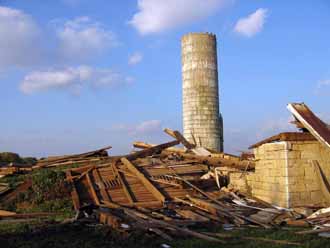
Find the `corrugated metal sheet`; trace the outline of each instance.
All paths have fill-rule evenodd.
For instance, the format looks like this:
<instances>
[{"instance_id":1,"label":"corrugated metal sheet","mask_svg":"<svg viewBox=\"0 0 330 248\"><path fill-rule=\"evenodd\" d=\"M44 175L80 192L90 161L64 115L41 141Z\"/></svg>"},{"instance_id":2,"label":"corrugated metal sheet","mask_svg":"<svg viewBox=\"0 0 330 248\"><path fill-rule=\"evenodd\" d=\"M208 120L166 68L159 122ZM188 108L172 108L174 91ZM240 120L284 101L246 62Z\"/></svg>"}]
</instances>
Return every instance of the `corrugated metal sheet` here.
<instances>
[{"instance_id":1,"label":"corrugated metal sheet","mask_svg":"<svg viewBox=\"0 0 330 248\"><path fill-rule=\"evenodd\" d=\"M328 147L330 148L330 131L329 126L316 116L308 107L308 106L303 103L290 103L287 107L288 109L301 124L318 140L323 144Z\"/></svg>"}]
</instances>

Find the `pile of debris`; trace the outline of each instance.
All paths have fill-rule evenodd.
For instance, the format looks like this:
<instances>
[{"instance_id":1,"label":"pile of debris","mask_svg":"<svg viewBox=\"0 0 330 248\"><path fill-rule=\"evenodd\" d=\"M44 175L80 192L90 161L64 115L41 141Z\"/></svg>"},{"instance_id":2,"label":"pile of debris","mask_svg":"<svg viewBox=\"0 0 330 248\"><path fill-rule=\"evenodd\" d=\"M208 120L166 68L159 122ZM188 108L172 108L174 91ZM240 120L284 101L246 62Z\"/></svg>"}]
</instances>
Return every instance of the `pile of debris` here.
<instances>
[{"instance_id":1,"label":"pile of debris","mask_svg":"<svg viewBox=\"0 0 330 248\"><path fill-rule=\"evenodd\" d=\"M322 209L305 207L292 209L288 209L275 206L234 189L228 187L228 174L238 171L244 173L254 172L255 162L252 156L245 154L241 157L222 153L216 153L190 143L177 131L165 130L175 140L159 145L153 145L140 142L135 142L133 147L141 149L127 155L121 156L109 156L106 150L112 147L107 147L94 151L81 154L47 158L39 160L32 168L34 170L52 167L77 165L78 167L66 169L66 178L70 185L71 195L74 207L77 212L75 220L87 219L108 225L122 232L130 232L136 230L142 230L154 233L167 240L171 240L178 236L190 236L216 242L223 242L218 236L196 230L201 227L220 225L228 229L244 226L252 226L266 228L271 228L285 225L305 227L322 227L316 230L304 231L299 233L324 233L330 231L330 208ZM3 202L13 200L19 193L28 189L31 185L31 181L27 180L15 190L3 193L0 199ZM6 218L19 218L19 215L5 213ZM179 144L183 144L183 148L174 147Z\"/></svg>"},{"instance_id":2,"label":"pile of debris","mask_svg":"<svg viewBox=\"0 0 330 248\"><path fill-rule=\"evenodd\" d=\"M330 221L330 212L308 219L306 213L289 209L280 208L233 190L229 190L225 187L228 183L226 176L222 176L221 172L230 170L253 171L254 163L250 160L243 160L231 155L211 153L207 156L196 155L199 151L176 131L171 133L176 140L160 145L150 145L137 141L133 146L145 149L124 156L110 157L101 161L96 165L86 166L67 170L67 178L72 186L72 197L75 209L80 213L76 218L87 217L97 218L99 222L107 224L120 231L129 231L140 229L154 233L168 240L173 240L172 236L191 236L207 240L220 242L219 237L215 237L210 234L194 231L191 227L222 225L231 228L235 226L256 226L267 228L283 225L298 226L306 227L321 224L326 226ZM172 148L179 143L183 144L186 149ZM202 149L204 154L209 151ZM324 228L321 232L328 231Z\"/></svg>"},{"instance_id":3,"label":"pile of debris","mask_svg":"<svg viewBox=\"0 0 330 248\"><path fill-rule=\"evenodd\" d=\"M108 157L107 150L113 148L110 146L96 150L80 154L69 155L59 156L54 156L41 159L37 161L33 161L33 163L22 163L12 162L4 164L0 167L0 177L8 175L29 173L34 169L47 168L52 167L65 166L69 166L74 164L77 166L82 166L98 162L104 158Z\"/></svg>"}]
</instances>

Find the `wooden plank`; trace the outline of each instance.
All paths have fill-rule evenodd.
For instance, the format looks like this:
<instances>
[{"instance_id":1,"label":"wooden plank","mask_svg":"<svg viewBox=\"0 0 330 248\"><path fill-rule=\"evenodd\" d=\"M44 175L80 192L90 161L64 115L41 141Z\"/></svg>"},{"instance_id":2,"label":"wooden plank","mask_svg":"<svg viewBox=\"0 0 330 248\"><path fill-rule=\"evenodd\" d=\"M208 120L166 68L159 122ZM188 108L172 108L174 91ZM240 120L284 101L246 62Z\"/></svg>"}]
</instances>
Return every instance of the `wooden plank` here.
<instances>
[{"instance_id":1,"label":"wooden plank","mask_svg":"<svg viewBox=\"0 0 330 248\"><path fill-rule=\"evenodd\" d=\"M100 205L100 202L95 189L93 183L89 174L88 172L86 175L87 181L89 185L92 195L93 198L96 205Z\"/></svg>"},{"instance_id":2,"label":"wooden plank","mask_svg":"<svg viewBox=\"0 0 330 248\"><path fill-rule=\"evenodd\" d=\"M79 210L81 206L80 205L79 195L78 195L76 187L74 182L72 178L72 175L70 170L66 171L66 177L68 181L71 185L72 189L71 190L71 195L73 203L75 210Z\"/></svg>"},{"instance_id":3,"label":"wooden plank","mask_svg":"<svg viewBox=\"0 0 330 248\"><path fill-rule=\"evenodd\" d=\"M180 132L175 130L175 131L172 130L168 128L165 128L164 131L166 133L177 140L178 141L183 145L189 150L194 148L197 146L195 145L190 143Z\"/></svg>"},{"instance_id":4,"label":"wooden plank","mask_svg":"<svg viewBox=\"0 0 330 248\"><path fill-rule=\"evenodd\" d=\"M139 179L143 184L155 197L155 198L163 203L165 202L165 196L150 182L148 178L135 167L129 160L124 157L122 158L121 159L122 163L126 165L129 170L139 178Z\"/></svg>"},{"instance_id":5,"label":"wooden plank","mask_svg":"<svg viewBox=\"0 0 330 248\"><path fill-rule=\"evenodd\" d=\"M179 131L174 131L175 136L178 141L180 141L180 143L184 145L186 148L190 150L191 149L195 148L196 146L192 144L187 140L185 138Z\"/></svg>"},{"instance_id":6,"label":"wooden plank","mask_svg":"<svg viewBox=\"0 0 330 248\"><path fill-rule=\"evenodd\" d=\"M14 212L12 212L4 210L0 210L0 219L2 217L6 217L16 215L16 213Z\"/></svg>"},{"instance_id":7,"label":"wooden plank","mask_svg":"<svg viewBox=\"0 0 330 248\"><path fill-rule=\"evenodd\" d=\"M138 158L142 158L145 157L150 156L156 153L160 153L161 151L165 149L179 144L180 142L176 140L174 141L173 141L162 144L145 149L125 156L128 160L134 160Z\"/></svg>"},{"instance_id":8,"label":"wooden plank","mask_svg":"<svg viewBox=\"0 0 330 248\"><path fill-rule=\"evenodd\" d=\"M158 145L154 144L149 144L144 142L138 141L137 141L133 143L133 146L136 148L144 149L154 147ZM186 151L186 149L173 147L169 147L169 148L164 149L171 152L180 153L185 153Z\"/></svg>"},{"instance_id":9,"label":"wooden plank","mask_svg":"<svg viewBox=\"0 0 330 248\"><path fill-rule=\"evenodd\" d=\"M108 225L115 229L119 229L120 226L122 222L121 218L111 213L107 212L100 211L99 219L100 223Z\"/></svg>"},{"instance_id":10,"label":"wooden plank","mask_svg":"<svg viewBox=\"0 0 330 248\"><path fill-rule=\"evenodd\" d=\"M199 188L183 178L178 175L173 168L170 168L175 174L178 178L184 182L189 186L207 198L213 202L217 204L222 207L222 212L230 216L237 221L240 222L243 220L249 221L249 222L257 224L266 228L270 228L270 226L263 223L261 223L250 218L245 216L234 213L229 212L231 211L226 210L226 208L225 204L221 202L212 196L208 194Z\"/></svg>"},{"instance_id":11,"label":"wooden plank","mask_svg":"<svg viewBox=\"0 0 330 248\"><path fill-rule=\"evenodd\" d=\"M249 169L253 169L255 167L255 163L256 162L247 160L243 161L238 161L234 159L231 159L216 157L202 156L191 154L180 154L181 157L185 159L193 159L197 161L202 164L205 164L216 167L231 167L245 170L247 166L247 164ZM169 152L165 151L162 152L165 154L169 154Z\"/></svg>"},{"instance_id":12,"label":"wooden plank","mask_svg":"<svg viewBox=\"0 0 330 248\"><path fill-rule=\"evenodd\" d=\"M50 157L43 159L39 160L37 165L41 165L50 163L59 162L65 161L71 159L77 159L84 158L92 156L96 156L101 154L105 151L112 148L111 146L109 146L96 150L84 153L78 154L69 155L59 156Z\"/></svg>"},{"instance_id":13,"label":"wooden plank","mask_svg":"<svg viewBox=\"0 0 330 248\"><path fill-rule=\"evenodd\" d=\"M284 132L279 134L278 134L265 139L257 143L250 146L249 149L252 149L260 146L264 144L279 141L313 141L317 139L310 133L306 132Z\"/></svg>"},{"instance_id":14,"label":"wooden plank","mask_svg":"<svg viewBox=\"0 0 330 248\"><path fill-rule=\"evenodd\" d=\"M100 190L101 195L103 199L103 200L110 201L110 198L106 190L105 189L106 187L101 177L98 169L94 169L92 173L97 185Z\"/></svg>"},{"instance_id":15,"label":"wooden plank","mask_svg":"<svg viewBox=\"0 0 330 248\"><path fill-rule=\"evenodd\" d=\"M112 203L104 202L105 206L112 208L118 208L122 209L125 213L125 214L134 219L145 227L151 228L153 227L157 227L157 228L161 227L165 229L175 230L174 231L177 235L184 234L182 235L187 235L198 238L206 240L211 242L215 242L224 243L224 241L218 239L204 234L193 231L187 228L182 228L175 225L162 220L158 220L144 214L133 209L129 209L125 207L118 205Z\"/></svg>"},{"instance_id":16,"label":"wooden plank","mask_svg":"<svg viewBox=\"0 0 330 248\"><path fill-rule=\"evenodd\" d=\"M94 166L91 167L84 172L80 175L77 177L73 179L76 181L78 181L85 176L88 176L86 175L96 167Z\"/></svg>"},{"instance_id":17,"label":"wooden plank","mask_svg":"<svg viewBox=\"0 0 330 248\"><path fill-rule=\"evenodd\" d=\"M177 139L176 135L175 135L174 131L168 128L165 128L164 131L166 133L172 137L176 139Z\"/></svg>"},{"instance_id":18,"label":"wooden plank","mask_svg":"<svg viewBox=\"0 0 330 248\"><path fill-rule=\"evenodd\" d=\"M111 166L114 172L114 173L118 179L123 189L127 199L130 204L133 204L134 202L134 200L128 187L128 186L123 178L121 174L121 172L119 172L116 166L116 162L113 162Z\"/></svg>"},{"instance_id":19,"label":"wooden plank","mask_svg":"<svg viewBox=\"0 0 330 248\"><path fill-rule=\"evenodd\" d=\"M287 108L301 124L303 124L306 129L322 144L329 148L330 148L330 131L329 126L320 119L310 110L306 104L302 103L290 103L292 104L288 104Z\"/></svg>"},{"instance_id":20,"label":"wooden plank","mask_svg":"<svg viewBox=\"0 0 330 248\"><path fill-rule=\"evenodd\" d=\"M206 222L210 221L210 219L205 217L190 210L177 209L176 211L177 213L185 218L190 219L194 221L201 222Z\"/></svg>"}]
</instances>

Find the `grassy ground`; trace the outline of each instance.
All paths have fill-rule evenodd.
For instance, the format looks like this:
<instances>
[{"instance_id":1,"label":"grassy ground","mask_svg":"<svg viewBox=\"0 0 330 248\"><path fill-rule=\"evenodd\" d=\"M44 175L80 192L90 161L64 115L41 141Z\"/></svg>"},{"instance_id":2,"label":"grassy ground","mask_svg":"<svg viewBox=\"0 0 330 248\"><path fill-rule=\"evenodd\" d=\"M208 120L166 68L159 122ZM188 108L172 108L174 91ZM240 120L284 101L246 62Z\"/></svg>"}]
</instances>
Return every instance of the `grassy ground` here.
<instances>
[{"instance_id":1,"label":"grassy ground","mask_svg":"<svg viewBox=\"0 0 330 248\"><path fill-rule=\"evenodd\" d=\"M83 248L95 247L100 248L105 247L110 248L133 247L161 247L161 244L167 244L172 247L185 248L224 248L228 247L235 248L243 247L252 248L282 248L287 247L318 248L325 248L330 247L330 243L328 239L320 238L316 235L307 235L303 236L294 234L295 229L287 230L268 230L253 228L231 231L213 230L223 236L232 236L228 238L221 238L226 244L208 242L197 239L177 239L172 242L164 241L148 233L135 233L130 235L119 233L105 226L88 226L69 224L71 225L62 225L50 224L46 225L36 224L32 225L20 224L13 224L9 225L0 225L0 247L41 248L45 247L64 248L68 247L77 248ZM301 244L302 245L295 245L279 244L257 240L259 238L277 240L284 240ZM249 240L244 239L248 236Z\"/></svg>"},{"instance_id":2,"label":"grassy ground","mask_svg":"<svg viewBox=\"0 0 330 248\"><path fill-rule=\"evenodd\" d=\"M63 213L63 218L71 217L74 214L70 192L70 189L66 181L65 173L60 170L55 170L46 169L42 170L37 170L29 174L8 176L1 179L0 182L4 182L9 183L10 187L14 188L22 182L29 179L32 180L32 187L25 192L21 192L12 202L0 202L0 209L17 212L18 213L45 212L59 212Z\"/></svg>"}]
</instances>

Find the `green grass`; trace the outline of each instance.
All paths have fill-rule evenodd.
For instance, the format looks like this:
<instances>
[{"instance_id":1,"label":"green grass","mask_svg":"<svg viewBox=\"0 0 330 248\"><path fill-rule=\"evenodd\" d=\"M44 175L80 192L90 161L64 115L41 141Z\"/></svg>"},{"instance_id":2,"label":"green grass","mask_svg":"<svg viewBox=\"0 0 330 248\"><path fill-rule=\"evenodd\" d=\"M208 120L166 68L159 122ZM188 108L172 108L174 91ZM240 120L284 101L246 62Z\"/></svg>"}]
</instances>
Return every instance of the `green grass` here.
<instances>
[{"instance_id":1,"label":"green grass","mask_svg":"<svg viewBox=\"0 0 330 248\"><path fill-rule=\"evenodd\" d=\"M34 171L30 174L10 176L3 178L2 182L7 182L14 188L21 182L29 178L32 178L32 187L25 192L21 192L16 198L16 199L8 204L2 204L0 201L0 209L15 211L19 213L40 212L59 212L63 213L63 218L72 216L74 214L71 196L69 186L66 181L65 173L60 170L43 169Z\"/></svg>"},{"instance_id":2,"label":"green grass","mask_svg":"<svg viewBox=\"0 0 330 248\"><path fill-rule=\"evenodd\" d=\"M70 247L74 248L105 247L119 248L124 247L159 247L164 243L176 248L224 248L228 247L237 248L243 247L250 248L285 248L289 247L310 248L325 248L330 247L330 243L328 239L318 237L317 235L298 235L294 233L298 229L278 230L269 230L253 228L245 228L240 230L226 231L220 229L215 233L220 233L224 235L230 235L230 238L219 238L227 243L224 244L209 242L198 239L190 238L183 239L178 237L172 242L165 241L158 237L148 233L136 231L130 234L124 233L120 233L106 226L90 226L70 224L66 225L61 225L55 224L47 225L39 223L31 225L21 224L0 225L0 241L1 247L30 248L55 247L63 248ZM241 237L259 237L276 240L283 240L300 243L302 245L286 245L254 240L246 240Z\"/></svg>"},{"instance_id":3,"label":"green grass","mask_svg":"<svg viewBox=\"0 0 330 248\"><path fill-rule=\"evenodd\" d=\"M173 247L192 248L197 248L206 247L211 248L224 247L240 248L238 247L255 248L280 248L289 247L316 248L318 247L323 248L330 247L330 243L328 239L318 237L317 235L299 235L294 233L298 230L293 228L287 229L274 229L268 230L256 228L245 228L241 230L226 231L220 230L216 233L220 233L224 235L229 235L232 237L224 238L219 238L227 242L224 244L218 244L201 240L195 239L189 239L179 240L173 243ZM270 242L261 241L256 239L252 240L247 240L242 237L257 238L262 238L272 240L284 240L296 243L300 243L301 245L296 245L278 244Z\"/></svg>"}]
</instances>

